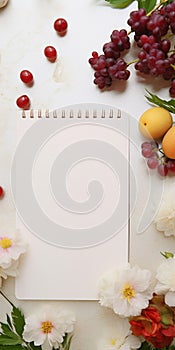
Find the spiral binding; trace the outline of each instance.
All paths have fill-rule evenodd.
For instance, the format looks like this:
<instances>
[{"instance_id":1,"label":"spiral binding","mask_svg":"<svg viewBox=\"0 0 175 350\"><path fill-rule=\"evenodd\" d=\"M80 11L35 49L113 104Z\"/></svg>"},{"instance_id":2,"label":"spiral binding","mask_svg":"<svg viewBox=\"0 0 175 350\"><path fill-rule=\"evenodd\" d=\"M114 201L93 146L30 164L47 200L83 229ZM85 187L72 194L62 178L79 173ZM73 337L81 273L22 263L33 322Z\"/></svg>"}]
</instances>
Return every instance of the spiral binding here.
<instances>
[{"instance_id":1,"label":"spiral binding","mask_svg":"<svg viewBox=\"0 0 175 350\"><path fill-rule=\"evenodd\" d=\"M93 110L87 110L83 111L81 110L75 111L71 109L72 110L66 110L66 109L50 111L48 110L43 111L40 109L36 110L29 110L27 111L23 110L22 113L22 118L32 118L30 119L37 118L65 118L91 118L95 119L96 118L120 118L122 117L122 113L120 109L109 109L109 111L102 109L101 111Z\"/></svg>"}]
</instances>

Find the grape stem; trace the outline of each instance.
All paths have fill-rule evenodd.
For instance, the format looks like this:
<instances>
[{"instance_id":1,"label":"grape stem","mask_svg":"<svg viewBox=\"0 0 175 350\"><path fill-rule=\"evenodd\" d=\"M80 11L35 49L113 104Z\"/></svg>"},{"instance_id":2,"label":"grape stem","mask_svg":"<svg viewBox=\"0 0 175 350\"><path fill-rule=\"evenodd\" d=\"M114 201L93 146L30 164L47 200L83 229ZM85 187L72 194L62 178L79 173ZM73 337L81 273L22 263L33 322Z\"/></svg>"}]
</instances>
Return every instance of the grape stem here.
<instances>
[{"instance_id":1,"label":"grape stem","mask_svg":"<svg viewBox=\"0 0 175 350\"><path fill-rule=\"evenodd\" d=\"M157 10L158 8L159 10L159 6L160 7L164 4L168 2L168 0L163 0L158 4L148 13L147 12L147 16L150 16L152 13L153 12Z\"/></svg>"},{"instance_id":2,"label":"grape stem","mask_svg":"<svg viewBox=\"0 0 175 350\"><path fill-rule=\"evenodd\" d=\"M139 59L135 59L135 60L128 62L127 65L128 66L132 64L136 63L140 61Z\"/></svg>"},{"instance_id":3,"label":"grape stem","mask_svg":"<svg viewBox=\"0 0 175 350\"><path fill-rule=\"evenodd\" d=\"M162 149L160 148L159 147L159 151L162 155L163 158L165 155Z\"/></svg>"}]
</instances>

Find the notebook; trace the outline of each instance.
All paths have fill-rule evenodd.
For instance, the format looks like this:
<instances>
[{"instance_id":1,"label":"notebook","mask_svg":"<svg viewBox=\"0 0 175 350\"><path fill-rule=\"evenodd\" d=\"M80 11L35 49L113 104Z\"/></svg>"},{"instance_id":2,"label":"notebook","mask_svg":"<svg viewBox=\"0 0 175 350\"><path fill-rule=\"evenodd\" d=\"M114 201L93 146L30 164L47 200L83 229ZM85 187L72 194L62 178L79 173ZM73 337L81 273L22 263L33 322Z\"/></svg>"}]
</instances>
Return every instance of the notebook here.
<instances>
[{"instance_id":1,"label":"notebook","mask_svg":"<svg viewBox=\"0 0 175 350\"><path fill-rule=\"evenodd\" d=\"M64 300L97 300L97 286L99 277L114 266L119 266L128 262L129 250L129 229L130 197L129 174L130 170L129 147L129 115L113 106L90 103L67 106L53 111L37 110L24 111L18 116L17 125L17 144L12 167L12 190L14 197L17 214L16 224L18 228L27 241L28 245L27 251L20 263L20 272L16 280L15 291L17 299Z\"/></svg>"}]
</instances>

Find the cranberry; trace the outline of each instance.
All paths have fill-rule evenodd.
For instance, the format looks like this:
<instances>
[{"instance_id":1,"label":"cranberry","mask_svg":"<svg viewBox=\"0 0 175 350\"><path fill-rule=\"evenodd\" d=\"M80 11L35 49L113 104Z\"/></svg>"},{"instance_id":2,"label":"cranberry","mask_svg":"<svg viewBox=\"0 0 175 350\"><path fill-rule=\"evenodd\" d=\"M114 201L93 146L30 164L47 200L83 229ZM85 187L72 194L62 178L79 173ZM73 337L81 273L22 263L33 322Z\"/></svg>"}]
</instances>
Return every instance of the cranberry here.
<instances>
[{"instance_id":1,"label":"cranberry","mask_svg":"<svg viewBox=\"0 0 175 350\"><path fill-rule=\"evenodd\" d=\"M46 48L45 46L44 53L46 57L47 57L49 61L54 62L55 62L55 61L57 57L57 53L56 49L52 46L47 46Z\"/></svg>"},{"instance_id":2,"label":"cranberry","mask_svg":"<svg viewBox=\"0 0 175 350\"><path fill-rule=\"evenodd\" d=\"M33 75L30 71L26 70L22 70L20 74L20 78L25 84L29 84L29 85L33 83Z\"/></svg>"},{"instance_id":3,"label":"cranberry","mask_svg":"<svg viewBox=\"0 0 175 350\"><path fill-rule=\"evenodd\" d=\"M55 20L54 24L54 28L57 32L59 35L64 36L66 34L68 25L67 21L63 18L59 18Z\"/></svg>"},{"instance_id":4,"label":"cranberry","mask_svg":"<svg viewBox=\"0 0 175 350\"><path fill-rule=\"evenodd\" d=\"M22 109L29 109L30 107L30 100L28 96L27 95L23 95L19 97L18 97L16 101L17 106Z\"/></svg>"},{"instance_id":5,"label":"cranberry","mask_svg":"<svg viewBox=\"0 0 175 350\"><path fill-rule=\"evenodd\" d=\"M2 187L0 185L0 199L2 199L4 195L4 191Z\"/></svg>"}]
</instances>

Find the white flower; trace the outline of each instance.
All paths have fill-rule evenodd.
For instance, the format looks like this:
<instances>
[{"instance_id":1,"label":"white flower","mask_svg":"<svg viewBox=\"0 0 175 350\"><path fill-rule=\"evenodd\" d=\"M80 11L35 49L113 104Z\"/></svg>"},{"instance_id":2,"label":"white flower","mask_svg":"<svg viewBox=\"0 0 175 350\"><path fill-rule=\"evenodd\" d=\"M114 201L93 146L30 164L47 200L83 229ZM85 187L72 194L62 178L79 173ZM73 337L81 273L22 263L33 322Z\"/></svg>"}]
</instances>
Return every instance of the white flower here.
<instances>
[{"instance_id":1,"label":"white flower","mask_svg":"<svg viewBox=\"0 0 175 350\"><path fill-rule=\"evenodd\" d=\"M137 337L131 334L130 327L130 325L127 319L122 318L122 319L118 317L115 322L115 330L113 329L108 336L100 341L98 345L98 350L127 350L136 349L140 347L141 345L141 340Z\"/></svg>"},{"instance_id":2,"label":"white flower","mask_svg":"<svg viewBox=\"0 0 175 350\"><path fill-rule=\"evenodd\" d=\"M45 345L49 348L59 348L59 346L63 341L65 333L71 333L74 328L75 319L72 313L70 313L63 311L58 311L54 308L46 308L35 314L30 316L26 318L26 323L24 328L23 337L25 341L29 342L33 341L35 346Z\"/></svg>"},{"instance_id":3,"label":"white flower","mask_svg":"<svg viewBox=\"0 0 175 350\"><path fill-rule=\"evenodd\" d=\"M155 293L160 294L160 295L163 294L165 295L165 303L170 306L175 306L175 259L173 258L167 258L158 268L156 277L158 281L155 287Z\"/></svg>"},{"instance_id":4,"label":"white flower","mask_svg":"<svg viewBox=\"0 0 175 350\"><path fill-rule=\"evenodd\" d=\"M100 304L109 307L113 309L116 314L126 317L139 315L142 309L147 307L153 293L151 273L150 271L145 269L141 269L137 266L133 267L128 266L123 269L117 270L114 274L114 278L110 284L109 274L107 275L106 282L106 289L105 286L105 276L102 277L102 280L99 281L99 300ZM103 286L103 288L100 287Z\"/></svg>"},{"instance_id":5,"label":"white flower","mask_svg":"<svg viewBox=\"0 0 175 350\"><path fill-rule=\"evenodd\" d=\"M0 278L7 279L8 276L15 277L17 276L18 272L18 261L14 261L14 263L10 266L6 268L2 268L0 265Z\"/></svg>"},{"instance_id":6,"label":"white flower","mask_svg":"<svg viewBox=\"0 0 175 350\"><path fill-rule=\"evenodd\" d=\"M8 276L15 277L17 276L18 272L18 261L15 261L10 267L2 269L4 268L0 267L0 289L2 286L3 279L7 279Z\"/></svg>"},{"instance_id":7,"label":"white flower","mask_svg":"<svg viewBox=\"0 0 175 350\"><path fill-rule=\"evenodd\" d=\"M26 251L26 244L18 232L15 234L6 234L0 235L0 266L5 269L9 267L15 261L19 259L20 255Z\"/></svg>"},{"instance_id":8,"label":"white flower","mask_svg":"<svg viewBox=\"0 0 175 350\"><path fill-rule=\"evenodd\" d=\"M164 232L164 235L168 237L169 236L175 236L175 200L174 191L172 188L171 191L166 193L166 195L165 195L158 213L155 219L155 222L157 230L160 231Z\"/></svg>"},{"instance_id":9,"label":"white flower","mask_svg":"<svg viewBox=\"0 0 175 350\"><path fill-rule=\"evenodd\" d=\"M110 270L112 271L108 271L105 275L100 278L98 285L98 289L99 291L98 296L100 300L100 304L107 307L112 308L112 304L111 295L113 294L115 281L116 280L118 275L118 271L116 270Z\"/></svg>"}]
</instances>

